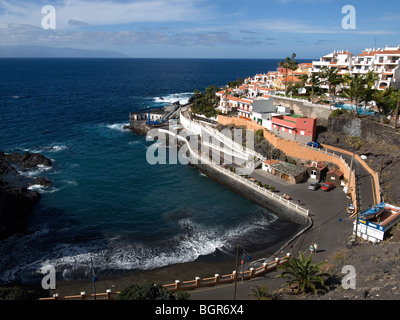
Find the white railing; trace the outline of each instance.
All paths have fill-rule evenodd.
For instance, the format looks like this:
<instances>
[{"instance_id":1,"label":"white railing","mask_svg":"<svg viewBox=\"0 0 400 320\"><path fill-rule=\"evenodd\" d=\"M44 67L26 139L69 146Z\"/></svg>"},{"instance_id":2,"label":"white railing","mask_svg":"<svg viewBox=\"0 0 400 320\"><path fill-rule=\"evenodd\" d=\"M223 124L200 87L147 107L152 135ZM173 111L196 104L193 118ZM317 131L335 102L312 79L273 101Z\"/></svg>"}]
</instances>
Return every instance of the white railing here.
<instances>
[{"instance_id":1,"label":"white railing","mask_svg":"<svg viewBox=\"0 0 400 320\"><path fill-rule=\"evenodd\" d=\"M229 148L238 153L238 154L247 155L249 160L252 156L260 159L265 160L265 157L253 150L244 146L233 140L219 131L213 128L207 126L195 120L187 119L181 111L180 119L182 126L186 129L202 136L206 133L214 139L217 139Z\"/></svg>"}]
</instances>

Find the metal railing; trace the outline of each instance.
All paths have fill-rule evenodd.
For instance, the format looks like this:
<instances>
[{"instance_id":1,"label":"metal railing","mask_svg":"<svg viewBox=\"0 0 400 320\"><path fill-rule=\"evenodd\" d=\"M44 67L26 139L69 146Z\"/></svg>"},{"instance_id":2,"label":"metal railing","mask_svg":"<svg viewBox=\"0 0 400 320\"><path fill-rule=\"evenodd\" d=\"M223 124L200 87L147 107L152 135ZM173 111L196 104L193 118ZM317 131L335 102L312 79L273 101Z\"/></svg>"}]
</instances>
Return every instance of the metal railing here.
<instances>
[{"instance_id":1,"label":"metal railing","mask_svg":"<svg viewBox=\"0 0 400 320\"><path fill-rule=\"evenodd\" d=\"M193 280L181 282L179 280L175 280L175 283L167 284L163 286L163 287L172 292L175 292L179 290L192 290L197 288L208 287L222 284L231 283L239 279L248 280L265 274L274 271L281 265L287 263L290 256L289 252L285 257L281 258L275 258L275 260L269 263L263 263L262 267L254 268L250 268L249 270L242 272L243 271L238 272L234 271L230 274L222 275L216 274L212 277L205 278L201 278L197 277Z\"/></svg>"},{"instance_id":2,"label":"metal railing","mask_svg":"<svg viewBox=\"0 0 400 320\"><path fill-rule=\"evenodd\" d=\"M87 294L84 291L79 294L81 295L72 295L61 297L56 293L52 297L42 298L38 299L41 300L115 300L117 296L120 292L114 292L113 293L111 289L107 289L105 293Z\"/></svg>"}]
</instances>

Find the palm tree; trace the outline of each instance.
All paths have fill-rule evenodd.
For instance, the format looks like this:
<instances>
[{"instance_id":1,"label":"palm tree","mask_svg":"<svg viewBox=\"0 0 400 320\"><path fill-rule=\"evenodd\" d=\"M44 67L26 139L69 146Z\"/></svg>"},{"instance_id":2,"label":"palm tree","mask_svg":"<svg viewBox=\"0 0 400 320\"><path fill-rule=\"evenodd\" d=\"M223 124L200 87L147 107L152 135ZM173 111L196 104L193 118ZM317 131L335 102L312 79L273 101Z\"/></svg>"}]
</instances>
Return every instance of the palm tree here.
<instances>
[{"instance_id":1,"label":"palm tree","mask_svg":"<svg viewBox=\"0 0 400 320\"><path fill-rule=\"evenodd\" d=\"M288 78L288 69L294 71L298 68L298 64L296 60L295 59L296 55L294 52L291 57L286 57L285 60L279 62L279 66L283 68L285 68L285 72L286 74L284 82L285 88L285 96L286 94ZM293 80L293 75L292 78Z\"/></svg>"},{"instance_id":2,"label":"palm tree","mask_svg":"<svg viewBox=\"0 0 400 320\"><path fill-rule=\"evenodd\" d=\"M311 100L312 104L314 101L314 96L315 88L320 86L320 80L317 73L312 73L311 78L310 76L309 81L311 85Z\"/></svg>"},{"instance_id":3,"label":"palm tree","mask_svg":"<svg viewBox=\"0 0 400 320\"><path fill-rule=\"evenodd\" d=\"M284 68L285 70L285 74L286 74L284 83L285 89L285 96L286 94L287 81L287 76L289 64L289 59L291 58L287 57L286 59L279 62L279 67Z\"/></svg>"},{"instance_id":4,"label":"palm tree","mask_svg":"<svg viewBox=\"0 0 400 320\"><path fill-rule=\"evenodd\" d=\"M353 107L353 96L354 90L353 79L353 75L352 75L349 73L348 73L343 76L343 83L348 87L342 92L344 93L346 97L350 99L350 104L352 112L355 116L355 113Z\"/></svg>"},{"instance_id":5,"label":"palm tree","mask_svg":"<svg viewBox=\"0 0 400 320\"><path fill-rule=\"evenodd\" d=\"M331 93L332 87L340 83L341 83L341 77L337 74L339 69L335 67L330 68L332 67L323 66L320 71L319 76L321 80L321 83L328 85L329 101L330 108L332 108L331 97Z\"/></svg>"},{"instance_id":6,"label":"palm tree","mask_svg":"<svg viewBox=\"0 0 400 320\"><path fill-rule=\"evenodd\" d=\"M327 273L321 273L321 266L326 263L325 261L317 264L313 263L312 260L313 255L311 254L306 258L301 250L299 253L299 258L290 257L287 264L281 265L284 270L281 274L276 277L281 278L285 278L289 280L282 286L288 286L290 287L294 285L297 286L298 292L299 294L311 291L315 294L317 294L317 288L321 287L326 290L329 290L328 286L325 283L324 278L331 276Z\"/></svg>"},{"instance_id":7,"label":"palm tree","mask_svg":"<svg viewBox=\"0 0 400 320\"><path fill-rule=\"evenodd\" d=\"M365 78L365 88L363 96L363 99L365 103L365 107L370 101L375 100L375 98L377 93L377 89L372 89L375 85L375 83L379 80L379 76L375 71L371 70L366 73Z\"/></svg>"},{"instance_id":8,"label":"palm tree","mask_svg":"<svg viewBox=\"0 0 400 320\"><path fill-rule=\"evenodd\" d=\"M356 74L353 76L352 83L353 91L355 102L355 108L357 117L359 117L358 109L359 101L360 103L360 98L364 95L366 84L366 80L364 75L360 75Z\"/></svg>"}]
</instances>

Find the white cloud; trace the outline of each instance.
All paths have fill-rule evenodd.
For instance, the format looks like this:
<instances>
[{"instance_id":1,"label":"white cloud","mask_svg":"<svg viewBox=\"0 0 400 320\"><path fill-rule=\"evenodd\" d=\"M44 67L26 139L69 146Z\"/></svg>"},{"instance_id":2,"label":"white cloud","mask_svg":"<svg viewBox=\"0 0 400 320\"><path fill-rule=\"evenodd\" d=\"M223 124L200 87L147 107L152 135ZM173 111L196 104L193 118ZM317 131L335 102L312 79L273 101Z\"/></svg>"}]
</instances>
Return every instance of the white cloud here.
<instances>
[{"instance_id":1,"label":"white cloud","mask_svg":"<svg viewBox=\"0 0 400 320\"><path fill-rule=\"evenodd\" d=\"M92 0L88 1L76 0L63 0L53 5L56 10L57 28L65 28L69 26L68 21L78 21L95 26L128 24L138 22L146 22L191 21L199 19L204 20L211 16L208 6L200 6L201 1L171 0L141 0L125 2L105 0ZM0 0L0 8L2 12L0 15L0 20L9 23L25 23L40 26L43 15L41 12L42 6L36 4L20 1Z\"/></svg>"}]
</instances>

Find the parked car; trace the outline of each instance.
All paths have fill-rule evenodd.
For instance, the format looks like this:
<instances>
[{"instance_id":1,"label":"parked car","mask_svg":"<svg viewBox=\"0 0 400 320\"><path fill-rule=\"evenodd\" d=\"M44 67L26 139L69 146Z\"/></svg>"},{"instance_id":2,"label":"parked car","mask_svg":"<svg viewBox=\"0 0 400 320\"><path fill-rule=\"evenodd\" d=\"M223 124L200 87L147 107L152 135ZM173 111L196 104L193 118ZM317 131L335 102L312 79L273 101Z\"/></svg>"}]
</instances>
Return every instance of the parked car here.
<instances>
[{"instance_id":1,"label":"parked car","mask_svg":"<svg viewBox=\"0 0 400 320\"><path fill-rule=\"evenodd\" d=\"M321 143L316 142L308 142L307 145L308 146L315 148L320 148L323 147L319 144Z\"/></svg>"},{"instance_id":2,"label":"parked car","mask_svg":"<svg viewBox=\"0 0 400 320\"><path fill-rule=\"evenodd\" d=\"M320 185L316 182L313 182L309 184L308 189L309 190L317 190L319 186Z\"/></svg>"},{"instance_id":3,"label":"parked car","mask_svg":"<svg viewBox=\"0 0 400 320\"><path fill-rule=\"evenodd\" d=\"M328 191L334 188L334 185L332 183L328 182L326 183L324 183L321 188L321 190L326 191Z\"/></svg>"}]
</instances>

